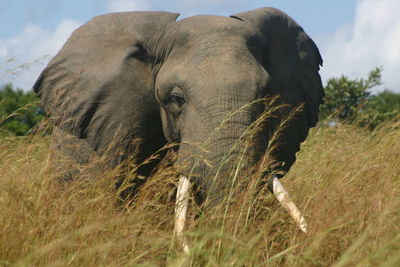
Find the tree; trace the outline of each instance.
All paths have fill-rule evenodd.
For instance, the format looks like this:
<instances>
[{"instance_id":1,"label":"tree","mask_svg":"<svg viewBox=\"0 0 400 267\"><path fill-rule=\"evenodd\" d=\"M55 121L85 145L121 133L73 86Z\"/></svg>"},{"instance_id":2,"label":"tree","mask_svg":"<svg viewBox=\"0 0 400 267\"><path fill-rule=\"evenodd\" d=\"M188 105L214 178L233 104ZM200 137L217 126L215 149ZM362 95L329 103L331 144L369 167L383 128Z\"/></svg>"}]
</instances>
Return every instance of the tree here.
<instances>
[{"instance_id":1,"label":"tree","mask_svg":"<svg viewBox=\"0 0 400 267\"><path fill-rule=\"evenodd\" d=\"M324 103L321 107L321 118L336 121L352 122L356 123L360 126L367 127L373 129L383 122L400 117L400 94L386 90L376 95L371 94L369 90L374 87L382 84L381 79L383 69L380 67L370 71L367 78L355 79L351 79L343 75L338 78L333 78L329 79L325 88L326 95L324 99Z\"/></svg>"},{"instance_id":2,"label":"tree","mask_svg":"<svg viewBox=\"0 0 400 267\"><path fill-rule=\"evenodd\" d=\"M39 99L32 91L26 92L20 89L15 89L10 83L0 87L0 135L8 134L20 136L20 135L24 135L31 129L38 124L44 115L42 110L39 105Z\"/></svg>"},{"instance_id":3,"label":"tree","mask_svg":"<svg viewBox=\"0 0 400 267\"><path fill-rule=\"evenodd\" d=\"M364 110L360 115L358 121L359 125L368 127L372 130L382 123L386 121L391 120L398 118L400 119L400 94L386 90L376 95L373 95L368 98L368 102Z\"/></svg>"},{"instance_id":4,"label":"tree","mask_svg":"<svg viewBox=\"0 0 400 267\"><path fill-rule=\"evenodd\" d=\"M343 75L339 78L333 78L329 79L325 87L325 94L324 103L321 107L321 118L325 119L329 117L333 119L337 119L350 122L355 120L363 110L367 103L371 93L368 90L374 87L382 84L381 81L382 67L371 70L367 79L362 78L360 79L351 79Z\"/></svg>"}]
</instances>

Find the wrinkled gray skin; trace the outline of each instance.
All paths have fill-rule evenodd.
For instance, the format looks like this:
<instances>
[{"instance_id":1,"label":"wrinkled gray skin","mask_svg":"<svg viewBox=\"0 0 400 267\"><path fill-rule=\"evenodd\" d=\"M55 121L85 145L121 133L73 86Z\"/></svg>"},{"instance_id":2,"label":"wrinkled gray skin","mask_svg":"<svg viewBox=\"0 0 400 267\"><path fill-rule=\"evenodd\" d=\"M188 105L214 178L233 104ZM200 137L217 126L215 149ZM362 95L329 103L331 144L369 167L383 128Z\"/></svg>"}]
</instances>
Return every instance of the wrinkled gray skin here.
<instances>
[{"instance_id":1,"label":"wrinkled gray skin","mask_svg":"<svg viewBox=\"0 0 400 267\"><path fill-rule=\"evenodd\" d=\"M277 117L263 125L263 130L254 139L254 146L246 161L247 166L254 165L266 151L269 139L281 120L296 106L304 104L303 109L288 123L279 140L279 149L275 149L272 155L277 165L270 166L269 171L286 173L295 160L295 155L308 133L309 128L315 126L318 119L318 111L324 94L318 70L322 60L317 47L298 24L281 11L271 8L262 8L228 17L216 16L195 16L176 21L178 14L163 12L131 12L110 14L96 17L75 31L65 45L46 67L34 86L34 90L41 98L43 107L53 118L60 131L84 143L99 155L105 157L111 167L121 163L137 150L137 162L140 162L169 142L179 142L177 165L194 162L199 152L213 167L208 167L201 160L194 172L199 175L194 179L200 200L218 198L222 190L228 183L221 174L216 187L211 185L212 178L224 154L228 152L250 124L264 111L262 105L249 105L231 118L217 134L210 135L230 113L260 98L280 95L279 103L287 105L273 114ZM79 150L71 155L81 164L88 162L90 156L79 156ZM149 175L157 162L138 170L142 175ZM195 147L209 139L203 152ZM188 177L190 168L182 168L181 172ZM63 147L62 138L59 147Z\"/></svg>"}]
</instances>

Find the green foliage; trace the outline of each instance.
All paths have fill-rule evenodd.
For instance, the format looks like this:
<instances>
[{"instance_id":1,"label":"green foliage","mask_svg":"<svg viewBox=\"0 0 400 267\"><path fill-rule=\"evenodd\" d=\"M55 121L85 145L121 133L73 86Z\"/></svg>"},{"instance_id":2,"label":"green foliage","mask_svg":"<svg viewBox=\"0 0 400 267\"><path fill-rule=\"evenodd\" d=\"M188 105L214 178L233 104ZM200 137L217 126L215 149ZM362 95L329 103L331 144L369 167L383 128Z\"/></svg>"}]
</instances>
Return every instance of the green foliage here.
<instances>
[{"instance_id":1,"label":"green foliage","mask_svg":"<svg viewBox=\"0 0 400 267\"><path fill-rule=\"evenodd\" d=\"M351 122L356 122L361 126L367 126L371 129L373 129L383 122L395 118L400 115L400 94L395 93L387 90L376 95L371 94L370 89L382 84L381 80L383 68L379 67L370 71L367 78L355 79L351 79L343 75L338 78L333 78L329 79L325 87L325 91L326 95L324 101L325 102L321 107L321 118L336 121Z\"/></svg>"},{"instance_id":2,"label":"green foliage","mask_svg":"<svg viewBox=\"0 0 400 267\"><path fill-rule=\"evenodd\" d=\"M14 135L19 136L27 134L33 127L37 125L44 115L42 110L39 105L39 98L32 92L25 92L20 89L15 89L10 83L0 87L0 135Z\"/></svg>"},{"instance_id":3,"label":"green foliage","mask_svg":"<svg viewBox=\"0 0 400 267\"><path fill-rule=\"evenodd\" d=\"M395 119L400 117L400 94L386 90L376 95L373 95L368 98L368 103L365 107L362 114L360 114L358 121L359 125L369 127L370 129L374 129L379 125L386 121Z\"/></svg>"},{"instance_id":4,"label":"green foliage","mask_svg":"<svg viewBox=\"0 0 400 267\"><path fill-rule=\"evenodd\" d=\"M333 78L329 79L325 88L325 95L324 104L321 108L321 118L333 117L342 120L347 120L351 121L355 120L366 105L370 93L368 90L376 86L381 84L381 76L382 68L376 68L370 72L367 79L362 78L353 80L343 75L338 78Z\"/></svg>"}]
</instances>

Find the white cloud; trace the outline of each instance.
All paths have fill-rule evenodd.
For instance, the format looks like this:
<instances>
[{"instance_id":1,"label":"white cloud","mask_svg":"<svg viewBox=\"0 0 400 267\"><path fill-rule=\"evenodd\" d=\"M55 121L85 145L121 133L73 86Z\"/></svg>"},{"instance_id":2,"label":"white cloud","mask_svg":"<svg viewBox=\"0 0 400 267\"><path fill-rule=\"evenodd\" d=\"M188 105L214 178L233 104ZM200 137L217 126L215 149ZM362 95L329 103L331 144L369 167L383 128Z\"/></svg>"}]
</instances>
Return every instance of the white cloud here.
<instances>
[{"instance_id":1,"label":"white cloud","mask_svg":"<svg viewBox=\"0 0 400 267\"><path fill-rule=\"evenodd\" d=\"M36 25L27 25L24 30L15 36L7 39L0 39L0 84L11 82L16 86L29 91L36 79L51 57L55 55L65 42L70 35L81 23L73 20L63 20L53 32L48 32Z\"/></svg>"},{"instance_id":2,"label":"white cloud","mask_svg":"<svg viewBox=\"0 0 400 267\"><path fill-rule=\"evenodd\" d=\"M400 92L400 16L397 14L400 9L400 1L396 0L359 0L357 6L355 18L352 24L345 25L332 35L317 38L324 60L324 67L321 72L324 80L333 76L338 76L344 74L353 78L366 76L370 70L376 67L383 66L383 78L384 86L379 89L388 88L394 91Z\"/></svg>"},{"instance_id":3,"label":"white cloud","mask_svg":"<svg viewBox=\"0 0 400 267\"><path fill-rule=\"evenodd\" d=\"M107 6L108 10L112 12L133 11L146 11L150 10L152 5L149 3L152 1L140 0L112 0L108 1Z\"/></svg>"}]
</instances>

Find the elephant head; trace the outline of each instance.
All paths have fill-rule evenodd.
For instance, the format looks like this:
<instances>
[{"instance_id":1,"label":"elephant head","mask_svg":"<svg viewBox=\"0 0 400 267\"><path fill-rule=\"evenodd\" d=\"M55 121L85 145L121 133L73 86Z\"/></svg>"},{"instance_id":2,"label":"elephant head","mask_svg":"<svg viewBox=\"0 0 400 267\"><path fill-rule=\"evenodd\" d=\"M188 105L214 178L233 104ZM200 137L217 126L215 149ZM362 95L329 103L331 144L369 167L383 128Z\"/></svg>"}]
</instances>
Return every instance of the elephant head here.
<instances>
[{"instance_id":1,"label":"elephant head","mask_svg":"<svg viewBox=\"0 0 400 267\"><path fill-rule=\"evenodd\" d=\"M257 100L268 97L283 107L273 111L273 119L262 125L262 130L254 139L254 145L245 163L251 165L256 163L270 147L271 137L280 124L287 124L276 142L280 145L270 154L275 162L268 171L285 174L295 160L295 155L308 133L309 128L315 126L318 119L318 111L324 94L318 70L322 60L317 47L297 23L281 11L271 8L261 8L227 17L217 16L195 16L176 21L178 14L165 12L137 12L115 13L96 17L75 31L63 47L47 66L33 87L41 98L43 106L62 130L85 140L99 155L106 155L109 165L116 166L135 151L139 162L170 142L179 143L177 164L188 162L194 168L181 168L182 174L188 177L195 172L193 180L197 187L200 201L209 198L215 201L226 184L222 174L213 187L215 171L228 151L233 157L240 151L234 148L234 144L246 130L265 110L265 106L257 104ZM289 122L283 119L295 109L299 110ZM195 161L195 155L200 155L203 160ZM221 170L229 169L229 161Z\"/></svg>"}]
</instances>

